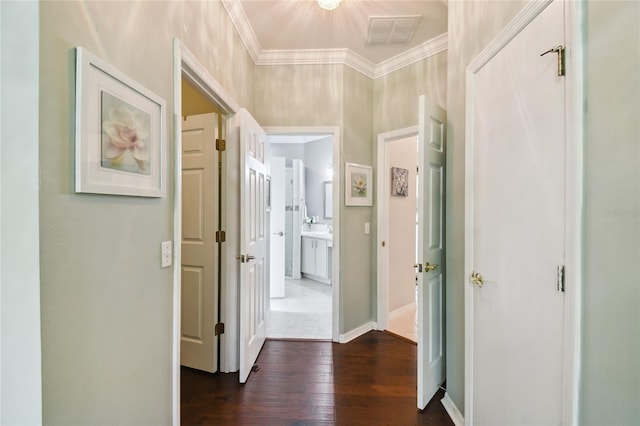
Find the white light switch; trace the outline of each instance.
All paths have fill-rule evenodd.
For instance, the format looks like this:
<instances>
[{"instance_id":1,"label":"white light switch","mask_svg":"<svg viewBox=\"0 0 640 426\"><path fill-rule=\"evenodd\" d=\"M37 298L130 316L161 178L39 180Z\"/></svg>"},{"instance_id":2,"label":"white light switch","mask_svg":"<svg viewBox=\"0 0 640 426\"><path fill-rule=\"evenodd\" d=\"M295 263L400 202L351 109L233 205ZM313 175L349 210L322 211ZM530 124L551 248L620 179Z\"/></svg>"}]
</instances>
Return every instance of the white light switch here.
<instances>
[{"instance_id":1,"label":"white light switch","mask_svg":"<svg viewBox=\"0 0 640 426\"><path fill-rule=\"evenodd\" d=\"M369 234L370 232L370 223L366 222L368 223L365 223L365 225L364 230L365 234Z\"/></svg>"},{"instance_id":2,"label":"white light switch","mask_svg":"<svg viewBox=\"0 0 640 426\"><path fill-rule=\"evenodd\" d=\"M164 268L170 266L172 262L171 257L172 259L172 245L171 241L166 241L161 243L161 268Z\"/></svg>"}]
</instances>

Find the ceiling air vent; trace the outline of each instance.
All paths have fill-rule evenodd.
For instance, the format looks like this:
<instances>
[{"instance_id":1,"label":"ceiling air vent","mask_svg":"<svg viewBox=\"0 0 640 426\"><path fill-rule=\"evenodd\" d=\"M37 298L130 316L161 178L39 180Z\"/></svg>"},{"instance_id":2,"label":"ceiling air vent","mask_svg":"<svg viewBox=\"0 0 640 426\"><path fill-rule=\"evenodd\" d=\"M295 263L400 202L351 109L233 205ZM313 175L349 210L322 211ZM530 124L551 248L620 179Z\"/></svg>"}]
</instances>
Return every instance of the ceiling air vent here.
<instances>
[{"instance_id":1,"label":"ceiling air vent","mask_svg":"<svg viewBox=\"0 0 640 426\"><path fill-rule=\"evenodd\" d=\"M421 16L422 15L414 15L412 16L398 16L376 17L369 17L369 24L367 45L402 44L408 42L414 34Z\"/></svg>"}]
</instances>

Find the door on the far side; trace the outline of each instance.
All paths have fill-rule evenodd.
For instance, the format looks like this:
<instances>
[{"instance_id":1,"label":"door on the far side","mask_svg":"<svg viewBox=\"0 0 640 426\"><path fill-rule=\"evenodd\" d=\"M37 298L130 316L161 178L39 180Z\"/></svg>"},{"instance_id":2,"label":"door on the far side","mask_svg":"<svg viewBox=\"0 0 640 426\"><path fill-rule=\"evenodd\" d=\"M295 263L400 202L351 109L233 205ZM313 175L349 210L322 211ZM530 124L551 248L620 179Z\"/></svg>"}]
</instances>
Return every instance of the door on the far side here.
<instances>
[{"instance_id":1,"label":"door on the far side","mask_svg":"<svg viewBox=\"0 0 640 426\"><path fill-rule=\"evenodd\" d=\"M240 165L241 169L240 184L240 256L240 286L239 290L240 312L240 382L245 383L266 339L266 317L269 301L269 292L267 276L267 252L269 241L266 219L266 200L265 196L267 172L265 155L267 150L266 133L246 110L240 110Z\"/></svg>"},{"instance_id":2,"label":"door on the far side","mask_svg":"<svg viewBox=\"0 0 640 426\"><path fill-rule=\"evenodd\" d=\"M214 373L217 369L217 352L218 339L214 335L214 325L217 319L218 300L217 283L217 256L218 246L215 241L215 232L218 224L216 204L218 193L217 153L215 149L215 141L217 134L218 115L212 113L187 117L182 126L182 235L181 250L182 254L181 277L181 365Z\"/></svg>"},{"instance_id":3,"label":"door on the far side","mask_svg":"<svg viewBox=\"0 0 640 426\"><path fill-rule=\"evenodd\" d=\"M418 149L419 153L418 242L418 262L422 262L422 272L418 276L418 396L417 404L419 409L424 409L445 379L444 366L443 304L444 284L444 194L446 127L446 111L422 94L419 98L419 130Z\"/></svg>"}]
</instances>

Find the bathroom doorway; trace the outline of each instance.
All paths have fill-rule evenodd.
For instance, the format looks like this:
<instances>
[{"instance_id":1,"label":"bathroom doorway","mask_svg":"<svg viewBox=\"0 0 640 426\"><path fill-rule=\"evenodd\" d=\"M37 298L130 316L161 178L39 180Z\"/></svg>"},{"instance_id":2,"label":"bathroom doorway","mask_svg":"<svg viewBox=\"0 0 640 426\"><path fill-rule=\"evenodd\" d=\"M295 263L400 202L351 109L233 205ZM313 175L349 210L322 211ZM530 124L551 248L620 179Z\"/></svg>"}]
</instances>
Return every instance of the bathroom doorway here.
<instances>
[{"instance_id":1,"label":"bathroom doorway","mask_svg":"<svg viewBox=\"0 0 640 426\"><path fill-rule=\"evenodd\" d=\"M333 211L333 153L334 135L329 133L310 134L270 134L271 196L271 232L270 279L271 299L267 330L267 338L333 340L333 308L334 304L333 267L334 234Z\"/></svg>"}]
</instances>

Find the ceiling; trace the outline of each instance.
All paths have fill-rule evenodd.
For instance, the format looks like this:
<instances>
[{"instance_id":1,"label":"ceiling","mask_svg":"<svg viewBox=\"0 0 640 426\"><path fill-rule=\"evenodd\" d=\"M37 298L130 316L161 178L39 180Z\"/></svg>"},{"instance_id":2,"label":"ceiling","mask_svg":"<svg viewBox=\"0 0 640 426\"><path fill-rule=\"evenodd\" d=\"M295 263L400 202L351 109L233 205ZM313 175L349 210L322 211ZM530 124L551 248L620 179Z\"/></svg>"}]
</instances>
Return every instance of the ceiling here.
<instances>
[{"instance_id":1,"label":"ceiling","mask_svg":"<svg viewBox=\"0 0 640 426\"><path fill-rule=\"evenodd\" d=\"M334 11L327 11L320 8L315 0L223 0L223 4L257 65L294 64L344 63L374 78L415 62L446 49L447 15L447 0L343 0ZM411 36L405 43L375 44L368 43L370 32L370 18L384 18L372 26L377 41L388 41L384 30L401 29L395 35ZM415 28L409 18L418 18Z\"/></svg>"}]
</instances>

